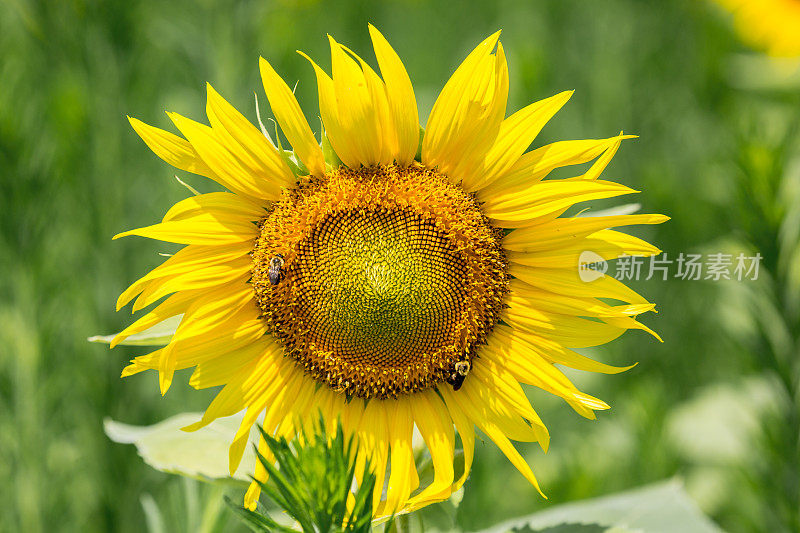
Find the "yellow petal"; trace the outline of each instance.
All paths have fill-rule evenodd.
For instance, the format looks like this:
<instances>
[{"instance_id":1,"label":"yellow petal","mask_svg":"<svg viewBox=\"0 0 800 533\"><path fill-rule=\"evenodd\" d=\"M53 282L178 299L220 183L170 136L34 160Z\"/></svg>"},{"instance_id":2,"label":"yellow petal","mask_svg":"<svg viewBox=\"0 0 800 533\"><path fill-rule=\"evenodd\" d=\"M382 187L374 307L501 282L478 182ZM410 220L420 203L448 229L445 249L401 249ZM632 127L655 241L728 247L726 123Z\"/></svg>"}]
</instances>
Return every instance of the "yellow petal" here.
<instances>
[{"instance_id":1,"label":"yellow petal","mask_svg":"<svg viewBox=\"0 0 800 533\"><path fill-rule=\"evenodd\" d=\"M576 239L559 248L538 251L529 253L512 251L507 252L507 257L509 261L517 264L543 268L577 268L581 254L587 251L593 252L607 261L618 258L623 255L638 256L636 261L645 264L642 258L658 254L662 251L643 240L636 237L613 230L600 230L583 239Z\"/></svg>"},{"instance_id":2,"label":"yellow petal","mask_svg":"<svg viewBox=\"0 0 800 533\"><path fill-rule=\"evenodd\" d=\"M183 269L179 275L164 277L151 281L138 297L133 306L132 311L135 312L174 292L213 288L231 284L244 286L251 276L252 262L250 258L245 256L224 264L195 269Z\"/></svg>"},{"instance_id":3,"label":"yellow petal","mask_svg":"<svg viewBox=\"0 0 800 533\"><path fill-rule=\"evenodd\" d=\"M482 169L470 190L480 189L506 173L516 163L544 126L570 98L574 91L565 91L554 96L532 104L513 114L502 122L496 139L488 153Z\"/></svg>"},{"instance_id":4,"label":"yellow petal","mask_svg":"<svg viewBox=\"0 0 800 533\"><path fill-rule=\"evenodd\" d=\"M204 212L217 213L224 213L230 216L240 217L245 221L258 221L266 214L263 206L231 193L221 192L215 192L192 196L178 202L171 207L163 218L162 222L181 220Z\"/></svg>"},{"instance_id":5,"label":"yellow petal","mask_svg":"<svg viewBox=\"0 0 800 533\"><path fill-rule=\"evenodd\" d=\"M170 385L176 367L178 355L187 356L187 350L180 351L178 347L186 340L205 339L205 334L222 324L226 324L242 308L249 306L248 311L253 311L253 297L251 289L243 283L233 283L219 287L216 292L207 299L196 299L187 309L181 322L172 337L171 341L161 352L158 364L159 376L162 395L165 394Z\"/></svg>"},{"instance_id":6,"label":"yellow petal","mask_svg":"<svg viewBox=\"0 0 800 533\"><path fill-rule=\"evenodd\" d=\"M157 368L157 363L162 348L154 352L142 356L138 356L131 360L131 364L127 365L123 370L121 374L121 378L125 378L143 371L146 370Z\"/></svg>"},{"instance_id":7,"label":"yellow petal","mask_svg":"<svg viewBox=\"0 0 800 533\"><path fill-rule=\"evenodd\" d=\"M482 417L482 413L476 409L474 402L470 401L466 394L451 393L448 390L447 395L453 398L464 411L467 416L471 417L486 435L495 442L495 443L511 462L536 489L544 497L545 497L541 490L535 477L529 466L516 450L505 435L504 431L499 428L495 421ZM467 383L465 380L465 387Z\"/></svg>"},{"instance_id":8,"label":"yellow petal","mask_svg":"<svg viewBox=\"0 0 800 533\"><path fill-rule=\"evenodd\" d=\"M203 211L192 215L187 215L178 219L128 231L115 235L113 239L134 235L181 244L196 244L219 245L239 243L254 240L258 235L258 227L245 217L228 213L222 211L216 212Z\"/></svg>"},{"instance_id":9,"label":"yellow petal","mask_svg":"<svg viewBox=\"0 0 800 533\"><path fill-rule=\"evenodd\" d=\"M189 142L169 132L146 124L138 119L128 117L130 123L136 132L144 141L150 149L164 161L177 168L217 180L216 174L212 171Z\"/></svg>"},{"instance_id":10,"label":"yellow petal","mask_svg":"<svg viewBox=\"0 0 800 533\"><path fill-rule=\"evenodd\" d=\"M243 247L237 244L224 246L204 246L192 245L180 250L161 265L132 284L126 291L121 294L117 302L117 311L137 295L145 291L148 295L135 303L133 313L171 292L213 287L245 276L252 269L252 261L248 256L249 250L242 251Z\"/></svg>"},{"instance_id":11,"label":"yellow petal","mask_svg":"<svg viewBox=\"0 0 800 533\"><path fill-rule=\"evenodd\" d=\"M602 410L610 408L605 402L579 391L564 374L551 363L540 356L532 346L523 341L523 337L514 334L510 328L502 328L499 332L489 343L485 353L488 365L495 364L508 370L518 381L536 386L546 391L561 397L570 402L578 403L591 410Z\"/></svg>"},{"instance_id":12,"label":"yellow petal","mask_svg":"<svg viewBox=\"0 0 800 533\"><path fill-rule=\"evenodd\" d=\"M145 330L171 317L184 313L193 300L197 296L197 292L191 291L183 291L179 293L171 296L151 311L140 318L116 335L110 343L110 347L113 348L128 337Z\"/></svg>"},{"instance_id":13,"label":"yellow petal","mask_svg":"<svg viewBox=\"0 0 800 533\"><path fill-rule=\"evenodd\" d=\"M505 113L508 87L508 73L504 54L499 44L495 55L491 53L498 41L498 32L481 42L468 56L446 84L434 105L427 123L422 149L422 163L430 167L436 167L454 181L474 179L473 173L478 169L487 151L494 141Z\"/></svg>"},{"instance_id":14,"label":"yellow petal","mask_svg":"<svg viewBox=\"0 0 800 533\"><path fill-rule=\"evenodd\" d=\"M261 461L257 461L255 471L253 475L253 480L250 484L244 498L244 507L252 511L256 509L261 490L261 485L267 481L268 475ZM257 448L259 454L267 460L271 453L263 436L259 436Z\"/></svg>"},{"instance_id":15,"label":"yellow petal","mask_svg":"<svg viewBox=\"0 0 800 533\"><path fill-rule=\"evenodd\" d=\"M348 167L357 168L361 165L358 146L348 137L348 132L343 129L339 121L339 106L337 102L337 96L333 81L307 54L297 51L309 61L314 68L317 80L320 113L325 129L325 133L339 159Z\"/></svg>"},{"instance_id":16,"label":"yellow petal","mask_svg":"<svg viewBox=\"0 0 800 533\"><path fill-rule=\"evenodd\" d=\"M613 141L598 159L590 168L587 172L580 176L569 179L578 180L596 180L607 166L617 151L624 137L621 132Z\"/></svg>"},{"instance_id":17,"label":"yellow petal","mask_svg":"<svg viewBox=\"0 0 800 533\"><path fill-rule=\"evenodd\" d=\"M190 378L189 384L196 389L201 389L224 385L231 382L243 367L258 359L267 351L273 354L280 354L282 349L273 337L266 336L256 342L250 344L209 360L199 363Z\"/></svg>"},{"instance_id":18,"label":"yellow petal","mask_svg":"<svg viewBox=\"0 0 800 533\"><path fill-rule=\"evenodd\" d=\"M382 139L383 134L372 97L364 73L358 65L333 38L329 36L331 51L332 75L334 90L337 102L337 114L336 119L343 134L347 136L347 140L339 139L335 143L333 136L329 138L338 154L337 144L347 143L352 146L360 164L367 166L380 163Z\"/></svg>"},{"instance_id":19,"label":"yellow petal","mask_svg":"<svg viewBox=\"0 0 800 533\"><path fill-rule=\"evenodd\" d=\"M610 365L596 361L566 348L558 343L540 336L507 327L499 324L494 331L498 331L502 341L512 336L523 340L542 358L547 361L580 370L609 374L616 374L633 368L636 364L621 367ZM522 354L517 358L518 364L535 366L535 361L531 362Z\"/></svg>"},{"instance_id":20,"label":"yellow petal","mask_svg":"<svg viewBox=\"0 0 800 533\"><path fill-rule=\"evenodd\" d=\"M272 201L277 200L281 193L281 183L285 183L286 177L279 174L273 175L257 175L239 158L243 154L232 153L220 139L212 128L191 120L176 113L167 113L176 126L189 141L197 152L214 172L217 176L216 181L233 192L243 195L258 202L265 200Z\"/></svg>"},{"instance_id":21,"label":"yellow petal","mask_svg":"<svg viewBox=\"0 0 800 533\"><path fill-rule=\"evenodd\" d=\"M417 426L429 451L434 468L434 479L430 485L412 499L412 504L425 502L440 501L449 497L454 478L454 455L455 437L453 423L446 413L446 407L435 393L427 391L409 396L414 418Z\"/></svg>"},{"instance_id":22,"label":"yellow petal","mask_svg":"<svg viewBox=\"0 0 800 533\"><path fill-rule=\"evenodd\" d=\"M530 306L543 311L564 314L570 314L575 316L604 318L623 316L634 316L654 309L655 304L649 303L630 305L617 305L613 306L591 297L569 296L540 289L517 279L512 279L509 284L509 289L514 295L525 299Z\"/></svg>"},{"instance_id":23,"label":"yellow petal","mask_svg":"<svg viewBox=\"0 0 800 533\"><path fill-rule=\"evenodd\" d=\"M549 442L549 432L530 404L519 383L510 372L489 360L478 359L458 395L460 400L464 400L461 405L466 407L466 401L470 402L476 420L491 419L511 439L523 442L540 442L545 451Z\"/></svg>"},{"instance_id":24,"label":"yellow petal","mask_svg":"<svg viewBox=\"0 0 800 533\"><path fill-rule=\"evenodd\" d=\"M379 67L385 84L388 101L391 110L398 143L396 158L399 165L409 165L414 158L417 151L419 139L419 121L417 105L411 81L402 62L399 57L380 32L370 24L369 30Z\"/></svg>"},{"instance_id":25,"label":"yellow petal","mask_svg":"<svg viewBox=\"0 0 800 533\"><path fill-rule=\"evenodd\" d=\"M200 421L182 428L185 431L190 432L195 431L207 425L218 418L230 416L239 412L247 407L240 391L241 384L249 374L253 372L257 365L257 361L253 361L239 369L231 380L215 397L209 405Z\"/></svg>"},{"instance_id":26,"label":"yellow petal","mask_svg":"<svg viewBox=\"0 0 800 533\"><path fill-rule=\"evenodd\" d=\"M507 324L556 341L570 348L582 348L604 344L615 339L624 333L627 328L614 326L598 321L589 320L577 317L539 311L529 306L526 300L509 295L505 302L511 307L501 312L501 317Z\"/></svg>"},{"instance_id":27,"label":"yellow petal","mask_svg":"<svg viewBox=\"0 0 800 533\"><path fill-rule=\"evenodd\" d=\"M589 295L596 298L610 298L633 304L648 304L647 300L621 282L611 276L603 275L591 282L587 282L580 279L577 264L570 268L541 268L523 265L511 262L509 266L508 273L515 277L520 279L531 285L536 286L554 293L580 297Z\"/></svg>"},{"instance_id":28,"label":"yellow petal","mask_svg":"<svg viewBox=\"0 0 800 533\"><path fill-rule=\"evenodd\" d=\"M490 200L496 195L501 194L512 195L524 190L540 181L550 173L555 168L586 163L594 159L603 153L611 146L620 140L635 137L631 135L621 135L608 139L572 140L555 142L523 154L512 167L478 192L478 198L482 201Z\"/></svg>"},{"instance_id":29,"label":"yellow petal","mask_svg":"<svg viewBox=\"0 0 800 533\"><path fill-rule=\"evenodd\" d=\"M521 252L531 252L557 248L601 230L622 226L644 224L660 224L670 219L666 216L657 214L640 214L636 215L626 215L595 217L589 216L565 218L558 218L541 225L514 230L503 238L503 249Z\"/></svg>"},{"instance_id":30,"label":"yellow petal","mask_svg":"<svg viewBox=\"0 0 800 533\"><path fill-rule=\"evenodd\" d=\"M321 147L314 137L311 129L293 93L288 86L267 61L262 57L260 61L260 69L264 88L276 119L297 155L312 175L321 176L325 171L325 163Z\"/></svg>"},{"instance_id":31,"label":"yellow petal","mask_svg":"<svg viewBox=\"0 0 800 533\"><path fill-rule=\"evenodd\" d=\"M373 506L376 511L380 503L384 485L388 453L387 416L387 403L392 402L387 400L372 400L367 403L360 423L358 432L359 438L370 460L370 467L376 478L373 494ZM356 473L364 472L363 460L361 465L357 465Z\"/></svg>"},{"instance_id":32,"label":"yellow petal","mask_svg":"<svg viewBox=\"0 0 800 533\"><path fill-rule=\"evenodd\" d=\"M412 437L413 421L409 402L402 401L394 401L394 415L388 420L388 435L391 445L391 467L386 496L386 505L385 510L389 513L395 513L403 507L409 498L411 492L419 486L419 480L416 469L412 447Z\"/></svg>"},{"instance_id":33,"label":"yellow petal","mask_svg":"<svg viewBox=\"0 0 800 533\"><path fill-rule=\"evenodd\" d=\"M266 333L266 327L263 320L259 318L259 313L251 309L242 308L213 328L203 330L201 334L175 340L167 347L173 352L171 357L170 368L177 370L192 367L204 362L226 354L232 351L255 342ZM166 348L162 348L144 356L136 357L134 367L137 372L146 369L158 369L160 360Z\"/></svg>"},{"instance_id":34,"label":"yellow petal","mask_svg":"<svg viewBox=\"0 0 800 533\"><path fill-rule=\"evenodd\" d=\"M290 407L287 403L287 398L298 402L303 396L301 389L305 384L293 361L281 358L276 361L266 357L260 360L268 364L256 366L256 370L240 386L239 397L243 397L247 410L229 448L229 468L232 474L236 471L243 455L252 426L265 409L263 429L271 434L280 421L285 420L286 414ZM284 424L282 430L291 434L291 428Z\"/></svg>"},{"instance_id":35,"label":"yellow petal","mask_svg":"<svg viewBox=\"0 0 800 533\"><path fill-rule=\"evenodd\" d=\"M464 453L464 470L461 476L453 485L451 490L454 492L460 489L468 477L470 472L474 457L474 443L475 439L474 424L463 411L454 398L454 394L449 386L437 387L437 390L445 402L449 414L455 425L461 440L462 449Z\"/></svg>"},{"instance_id":36,"label":"yellow petal","mask_svg":"<svg viewBox=\"0 0 800 533\"><path fill-rule=\"evenodd\" d=\"M342 45L341 48L346 51L359 62L370 99L369 113L372 118L368 121L374 124L379 136L374 140L379 141L379 156L378 163L386 165L396 160L399 149L397 133L389 103L385 84L374 70L362 59L352 51Z\"/></svg>"},{"instance_id":37,"label":"yellow petal","mask_svg":"<svg viewBox=\"0 0 800 533\"><path fill-rule=\"evenodd\" d=\"M287 163L261 131L257 128L215 91L211 85L207 83L207 115L218 140L253 174L284 187L291 187L296 180Z\"/></svg>"},{"instance_id":38,"label":"yellow petal","mask_svg":"<svg viewBox=\"0 0 800 533\"><path fill-rule=\"evenodd\" d=\"M534 487L543 498L547 499L547 497L542 491L530 467L498 427L490 422L485 422L479 426L482 430L500 449L509 460L518 470Z\"/></svg>"},{"instance_id":39,"label":"yellow petal","mask_svg":"<svg viewBox=\"0 0 800 533\"><path fill-rule=\"evenodd\" d=\"M612 182L599 180L595 181L578 181L554 180L541 182L532 187L525 193L497 196L483 204L483 212L500 226L512 228L529 226L543 222L542 217L554 218L574 204L585 201L614 197L639 192L626 186Z\"/></svg>"}]
</instances>

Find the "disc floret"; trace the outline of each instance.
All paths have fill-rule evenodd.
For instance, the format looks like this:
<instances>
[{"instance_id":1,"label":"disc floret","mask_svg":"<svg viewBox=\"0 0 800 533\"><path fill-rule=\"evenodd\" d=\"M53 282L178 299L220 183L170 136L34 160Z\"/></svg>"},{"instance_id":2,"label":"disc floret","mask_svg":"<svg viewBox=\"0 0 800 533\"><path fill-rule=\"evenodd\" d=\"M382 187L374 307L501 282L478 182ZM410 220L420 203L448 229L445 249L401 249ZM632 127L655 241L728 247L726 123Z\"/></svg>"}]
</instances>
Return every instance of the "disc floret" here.
<instances>
[{"instance_id":1,"label":"disc floret","mask_svg":"<svg viewBox=\"0 0 800 533\"><path fill-rule=\"evenodd\" d=\"M479 209L476 200L435 171L414 164L408 167L378 166L356 169L342 167L321 177L311 177L277 201L260 223L260 233L253 255L253 285L262 316L286 350L311 376L336 390L365 398L385 398L423 390L452 379L455 368L466 368L498 319L507 283L506 265L499 235ZM278 256L282 262L279 284L274 269L270 278L270 267Z\"/></svg>"}]
</instances>

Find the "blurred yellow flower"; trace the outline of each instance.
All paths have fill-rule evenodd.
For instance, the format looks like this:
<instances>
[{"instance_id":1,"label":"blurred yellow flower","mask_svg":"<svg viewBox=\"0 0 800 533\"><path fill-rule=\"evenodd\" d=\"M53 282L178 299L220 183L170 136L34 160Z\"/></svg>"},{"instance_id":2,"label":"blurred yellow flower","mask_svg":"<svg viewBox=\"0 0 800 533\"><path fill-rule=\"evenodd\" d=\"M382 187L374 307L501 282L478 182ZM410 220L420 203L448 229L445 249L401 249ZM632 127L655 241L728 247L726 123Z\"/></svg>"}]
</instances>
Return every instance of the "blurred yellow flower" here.
<instances>
[{"instance_id":1,"label":"blurred yellow flower","mask_svg":"<svg viewBox=\"0 0 800 533\"><path fill-rule=\"evenodd\" d=\"M779 57L800 57L800 0L715 0L723 7L733 13L735 26L742 39L752 46L766 51L769 55Z\"/></svg>"},{"instance_id":2,"label":"blurred yellow flower","mask_svg":"<svg viewBox=\"0 0 800 533\"><path fill-rule=\"evenodd\" d=\"M380 73L331 37L332 77L315 65L324 134L318 143L291 90L265 59L260 60L264 86L276 120L295 152L282 150L208 86L208 126L170 112L183 138L130 118L134 129L157 155L177 168L211 178L229 191L195 195L173 205L160 223L116 235L136 235L187 245L120 295L118 309L137 297L134 311L168 297L116 337L114 344L170 317L183 316L168 346L134 359L122 376L156 368L165 394L177 369L196 367L189 383L196 388L223 386L201 420L189 431L246 409L228 456L232 473L240 462L252 425L259 421L267 432L291 438L320 411L331 425L340 419L346 434L356 436L361 464L369 457L376 474L375 513L381 515L446 499L464 483L472 466L476 425L538 489L533 472L508 439L548 446L549 434L519 384L532 384L561 397L578 413L588 418L609 405L578 390L555 365L613 374L627 369L593 361L571 350L606 343L632 328L650 331L635 318L655 306L608 275L586 284L577 276L580 252L590 250L607 260L624 254L646 256L660 251L644 241L608 228L636 224L658 224L668 218L657 214L561 218L574 203L637 192L625 186L598 178L626 136L557 142L525 152L548 120L566 103L572 92L564 92L528 106L505 118L509 75L498 32L479 44L448 81L432 109L422 141L414 90L401 60L377 29L369 27ZM435 473L432 483L421 489L411 445L415 425L431 455ZM571 179L545 179L554 168L595 161L588 170ZM457 434L466 457L463 473L453 469ZM259 486L253 483L244 500L254 508ZM254 477L264 480L265 470L257 467Z\"/></svg>"}]
</instances>

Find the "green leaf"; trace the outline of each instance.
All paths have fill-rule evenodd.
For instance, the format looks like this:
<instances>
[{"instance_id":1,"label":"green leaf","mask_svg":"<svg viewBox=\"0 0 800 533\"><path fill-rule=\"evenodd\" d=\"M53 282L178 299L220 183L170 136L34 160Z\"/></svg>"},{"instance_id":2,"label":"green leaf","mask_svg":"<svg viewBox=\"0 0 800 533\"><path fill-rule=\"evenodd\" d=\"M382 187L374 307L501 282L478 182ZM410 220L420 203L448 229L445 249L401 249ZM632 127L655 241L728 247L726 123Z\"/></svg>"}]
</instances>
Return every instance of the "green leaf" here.
<instances>
[{"instance_id":1,"label":"green leaf","mask_svg":"<svg viewBox=\"0 0 800 533\"><path fill-rule=\"evenodd\" d=\"M511 531L533 531L590 533L596 531L640 531L646 533L721 533L721 529L702 513L685 491L681 480L674 479L633 490L598 498L555 506L528 516L510 520L485 530L484 533L505 533Z\"/></svg>"},{"instance_id":2,"label":"green leaf","mask_svg":"<svg viewBox=\"0 0 800 533\"><path fill-rule=\"evenodd\" d=\"M295 176L305 176L309 175L309 171L302 162L296 155L293 151L287 150L280 150L282 157L289 167L292 172Z\"/></svg>"},{"instance_id":3,"label":"green leaf","mask_svg":"<svg viewBox=\"0 0 800 533\"><path fill-rule=\"evenodd\" d=\"M183 315L176 315L165 320L137 334L131 335L125 340L119 343L119 345L154 346L155 345L163 346L169 343L182 318ZM117 334L99 335L90 337L86 340L92 342L110 344Z\"/></svg>"},{"instance_id":4,"label":"green leaf","mask_svg":"<svg viewBox=\"0 0 800 533\"><path fill-rule=\"evenodd\" d=\"M631 530L614 527L610 528L596 524L565 523L555 526L547 527L540 529L534 529L527 525L522 528L518 528L512 529L513 533L624 533Z\"/></svg>"},{"instance_id":5,"label":"green leaf","mask_svg":"<svg viewBox=\"0 0 800 533\"><path fill-rule=\"evenodd\" d=\"M226 496L225 501L238 517L254 532L294 532L295 530L279 524L267 515L251 511L242 507L238 504L233 502L230 498Z\"/></svg>"},{"instance_id":6,"label":"green leaf","mask_svg":"<svg viewBox=\"0 0 800 533\"><path fill-rule=\"evenodd\" d=\"M778 403L773 383L763 377L752 377L734 382L709 385L701 389L697 395L674 408L666 422L666 437L685 458L698 464L728 466L744 463L750 459L761 427L760 422L770 410L775 410Z\"/></svg>"},{"instance_id":7,"label":"green leaf","mask_svg":"<svg viewBox=\"0 0 800 533\"><path fill-rule=\"evenodd\" d=\"M147 493L143 493L140 498L140 502L144 512L147 530L150 533L166 533L166 529L163 515L158 505L152 496Z\"/></svg>"},{"instance_id":8,"label":"green leaf","mask_svg":"<svg viewBox=\"0 0 800 533\"><path fill-rule=\"evenodd\" d=\"M577 214L578 217L599 217L612 216L629 215L638 212L641 208L641 203L628 203L606 209L594 211L587 209Z\"/></svg>"},{"instance_id":9,"label":"green leaf","mask_svg":"<svg viewBox=\"0 0 800 533\"><path fill-rule=\"evenodd\" d=\"M337 169L343 163L334 150L324 129L324 125L320 121L321 127L321 145L325 162L330 166Z\"/></svg>"},{"instance_id":10,"label":"green leaf","mask_svg":"<svg viewBox=\"0 0 800 533\"><path fill-rule=\"evenodd\" d=\"M180 429L201 419L202 413L182 413L150 426L133 426L108 419L104 419L104 428L108 437L115 442L135 445L139 454L147 464L158 470L201 479L229 479L228 456L228 449L241 422L243 414L217 419L205 427L193 432L185 432ZM247 482L255 466L255 453L249 446L233 478ZM257 442L257 433L254 429L250 436L252 443Z\"/></svg>"}]
</instances>

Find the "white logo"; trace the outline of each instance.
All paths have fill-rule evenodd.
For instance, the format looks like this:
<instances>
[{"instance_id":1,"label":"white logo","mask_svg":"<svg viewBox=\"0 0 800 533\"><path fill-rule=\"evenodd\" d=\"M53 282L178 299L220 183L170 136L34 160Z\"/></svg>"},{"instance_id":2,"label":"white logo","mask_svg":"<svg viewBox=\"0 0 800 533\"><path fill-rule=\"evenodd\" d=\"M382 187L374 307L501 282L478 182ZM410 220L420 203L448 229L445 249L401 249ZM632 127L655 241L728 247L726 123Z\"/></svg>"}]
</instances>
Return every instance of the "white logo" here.
<instances>
[{"instance_id":1,"label":"white logo","mask_svg":"<svg viewBox=\"0 0 800 533\"><path fill-rule=\"evenodd\" d=\"M597 253L590 251L582 251L579 257L578 268L579 279L584 282L592 282L602 277L608 269L608 263Z\"/></svg>"}]
</instances>

